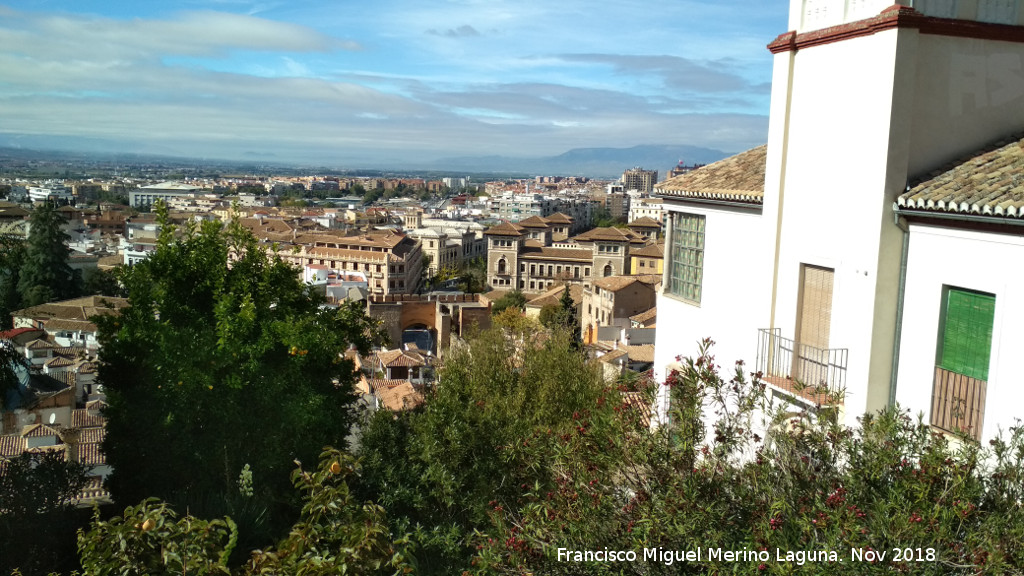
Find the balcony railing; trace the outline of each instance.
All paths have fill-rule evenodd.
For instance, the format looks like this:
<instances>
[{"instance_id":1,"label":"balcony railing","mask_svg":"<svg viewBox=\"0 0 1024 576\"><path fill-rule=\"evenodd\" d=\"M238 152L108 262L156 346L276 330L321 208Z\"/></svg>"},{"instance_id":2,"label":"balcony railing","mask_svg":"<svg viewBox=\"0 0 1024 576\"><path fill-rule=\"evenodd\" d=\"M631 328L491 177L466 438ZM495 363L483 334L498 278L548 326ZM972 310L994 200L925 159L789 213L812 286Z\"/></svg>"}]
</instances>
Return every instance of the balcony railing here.
<instances>
[{"instance_id":1,"label":"balcony railing","mask_svg":"<svg viewBox=\"0 0 1024 576\"><path fill-rule=\"evenodd\" d=\"M962 432L976 440L980 440L984 416L987 382L950 371L936 365L933 386L931 410L931 425L947 432Z\"/></svg>"},{"instance_id":2,"label":"balcony railing","mask_svg":"<svg viewBox=\"0 0 1024 576\"><path fill-rule=\"evenodd\" d=\"M847 349L823 349L798 343L791 339L781 337L781 329L760 329L759 333L756 369L760 372L767 383L799 396L816 404L833 403L832 396L843 393L846 387Z\"/></svg>"}]
</instances>

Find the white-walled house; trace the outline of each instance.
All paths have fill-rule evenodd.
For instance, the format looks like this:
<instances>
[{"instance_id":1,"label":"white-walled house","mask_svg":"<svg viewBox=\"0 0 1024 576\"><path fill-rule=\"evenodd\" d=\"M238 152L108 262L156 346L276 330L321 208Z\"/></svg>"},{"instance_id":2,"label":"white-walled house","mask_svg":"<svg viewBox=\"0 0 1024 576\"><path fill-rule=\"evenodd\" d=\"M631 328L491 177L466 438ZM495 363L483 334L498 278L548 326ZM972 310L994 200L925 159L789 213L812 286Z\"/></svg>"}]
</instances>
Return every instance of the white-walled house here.
<instances>
[{"instance_id":1,"label":"white-walled house","mask_svg":"<svg viewBox=\"0 0 1024 576\"><path fill-rule=\"evenodd\" d=\"M1024 334L1013 327L1021 321L1019 257L1023 242L1014 207L1024 199L1024 164L1007 160L996 173L977 166L981 153L1024 127L1024 13L1018 1L888 0L791 0L790 30L768 45L775 59L768 145L660 183L655 193L665 200L668 231L655 370L662 379L677 355L694 355L699 339L714 338L717 363L728 371L736 360L746 360L748 371L762 370L777 399L813 408L821 399L794 392L791 379L846 390L840 409L848 425L865 412L880 409L896 401L931 420L933 392L942 397L938 406L985 404L984 421L971 431L985 439L1012 422L1014 408L1024 396L1009 383L1008 350L1024 349ZM994 310L963 325L992 323L991 350L986 369L970 368L972 382L940 375L944 331L968 306L992 307L994 297ZM939 204L928 193L957 158L960 178ZM986 393L962 391L982 380L988 377ZM952 299L980 297L979 304L949 304ZM937 427L963 424L947 414ZM971 351L985 347L976 343L962 348Z\"/></svg>"}]
</instances>

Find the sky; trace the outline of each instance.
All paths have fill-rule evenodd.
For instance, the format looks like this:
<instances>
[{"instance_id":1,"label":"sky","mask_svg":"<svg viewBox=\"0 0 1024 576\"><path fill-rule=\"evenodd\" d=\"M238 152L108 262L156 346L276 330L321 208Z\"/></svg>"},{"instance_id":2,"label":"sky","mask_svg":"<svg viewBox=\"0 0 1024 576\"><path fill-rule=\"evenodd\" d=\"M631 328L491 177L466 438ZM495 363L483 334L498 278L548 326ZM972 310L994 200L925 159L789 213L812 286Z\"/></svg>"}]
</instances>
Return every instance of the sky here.
<instances>
[{"instance_id":1,"label":"sky","mask_svg":"<svg viewBox=\"0 0 1024 576\"><path fill-rule=\"evenodd\" d=\"M786 29L788 2L781 0L735 0L731 2L532 0L330 0L195 0L29 0L0 5L0 145L39 146L48 142L60 147L229 159L268 159L342 166L371 163L421 163L449 157L492 155L535 158L583 147L627 147L644 144L697 145L734 153L764 143L767 133L772 59L765 46Z\"/></svg>"}]
</instances>

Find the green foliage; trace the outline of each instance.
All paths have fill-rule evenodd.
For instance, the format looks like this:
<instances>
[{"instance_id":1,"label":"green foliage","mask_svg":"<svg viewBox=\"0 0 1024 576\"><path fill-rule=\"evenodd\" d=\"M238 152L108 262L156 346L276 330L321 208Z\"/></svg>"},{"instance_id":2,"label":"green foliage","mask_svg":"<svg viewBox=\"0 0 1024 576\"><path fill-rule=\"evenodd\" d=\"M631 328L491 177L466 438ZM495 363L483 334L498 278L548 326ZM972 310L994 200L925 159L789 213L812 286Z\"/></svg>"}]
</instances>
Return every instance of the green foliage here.
<instances>
[{"instance_id":1,"label":"green foliage","mask_svg":"<svg viewBox=\"0 0 1024 576\"><path fill-rule=\"evenodd\" d=\"M357 502L345 481L355 473L356 467L350 456L334 449L327 449L321 454L318 468L310 473L299 467L291 476L295 489L302 493L304 502L301 515L286 538L279 543L274 551L255 551L247 567L249 574L276 574L330 575L351 573L360 575L381 574L403 574L413 570L404 552L405 539L392 542L382 507L374 504Z\"/></svg>"},{"instance_id":2,"label":"green foliage","mask_svg":"<svg viewBox=\"0 0 1024 576\"><path fill-rule=\"evenodd\" d=\"M45 574L52 570L69 570L77 566L74 560L74 532L77 525L74 504L75 499L86 482L86 467L66 461L62 452L43 452L39 453L26 453L5 462L0 468L0 573L7 574L16 568L26 576Z\"/></svg>"},{"instance_id":3,"label":"green foliage","mask_svg":"<svg viewBox=\"0 0 1024 576\"><path fill-rule=\"evenodd\" d=\"M68 263L70 251L67 244L70 238L61 227L66 221L53 204L45 203L33 210L29 220L30 228L24 254L24 260L20 268L18 280L18 289L24 306L33 306L52 301L75 297L79 292L79 283Z\"/></svg>"},{"instance_id":4,"label":"green foliage","mask_svg":"<svg viewBox=\"0 0 1024 576\"><path fill-rule=\"evenodd\" d=\"M355 400L353 364L340 356L352 343L366 351L369 326L359 307L321 308L321 299L301 283L294 268L271 256L236 222L224 229L217 222L187 228L177 235L161 210L162 229L156 252L148 259L128 269L122 278L132 304L119 315L97 318L101 347L98 379L107 392L107 433L103 448L113 471L108 484L117 502L135 502L152 495L211 517L232 513L239 521L243 544L255 545L253 534L268 532L242 522L244 516L256 524L270 521L273 535L297 508L287 476L294 459L313 461L323 445L344 445L353 417L348 407ZM242 499L236 481L245 464L250 464L255 498Z\"/></svg>"},{"instance_id":5,"label":"green foliage","mask_svg":"<svg viewBox=\"0 0 1024 576\"><path fill-rule=\"evenodd\" d=\"M0 329L8 329L12 327L12 320L11 313L22 308L22 300L19 288L20 272L26 257L26 246L24 240L16 236L4 234L0 236Z\"/></svg>"},{"instance_id":6,"label":"green foliage","mask_svg":"<svg viewBox=\"0 0 1024 576\"><path fill-rule=\"evenodd\" d=\"M380 496L380 502L389 512L394 532L411 532L420 574L456 574L467 567L472 553L468 546L473 532L488 527L493 506L515 507L524 488L533 485L545 468L545 459L523 450L548 434L566 433L577 428L585 406L593 405L605 391L601 376L582 356L569 350L569 336L563 333L540 337L535 329L526 341L499 328L485 331L466 344L449 351L439 376L439 385L422 411L400 416L378 415L365 428L360 455L364 460L363 494Z\"/></svg>"},{"instance_id":7,"label":"green foliage","mask_svg":"<svg viewBox=\"0 0 1024 576\"><path fill-rule=\"evenodd\" d=\"M404 574L413 570L404 552L405 539L392 542L382 508L370 503L355 501L346 483L357 470L351 457L335 449L326 449L321 453L316 471L306 471L300 465L292 474L294 489L301 493L303 502L301 514L286 537L272 547L253 551L245 565L233 571L229 559L238 545L239 531L231 517L206 521L189 514L179 518L169 504L148 498L137 506L127 507L123 515L104 521L96 514L89 529L79 533L78 547L84 573L96 576L150 574L291 574L316 575L355 574Z\"/></svg>"},{"instance_id":8,"label":"green foliage","mask_svg":"<svg viewBox=\"0 0 1024 576\"><path fill-rule=\"evenodd\" d=\"M521 311L525 309L526 298L520 290L516 289L511 291L504 295L493 303L491 308L492 314L496 315L509 308L516 308Z\"/></svg>"},{"instance_id":9,"label":"green foliage","mask_svg":"<svg viewBox=\"0 0 1024 576\"><path fill-rule=\"evenodd\" d=\"M696 360L689 360L666 381L673 399L671 424L650 435L620 419L622 428L607 445L595 444L582 434L564 438L558 447L537 446L543 454L557 453L546 478L523 492L524 506L494 511L492 528L478 536L480 573L607 574L868 574L897 572L919 574L1008 574L1024 570L1024 513L1019 505L1024 477L1024 432L1018 428L988 451L969 442L954 444L896 408L863 419L857 429L844 428L825 412L817 417L808 413L775 414L775 419L762 423L760 414L771 414L762 383L746 378L740 365L731 379L721 378L707 347ZM576 550L643 550L656 547L668 550L705 549L703 562L558 562L557 548ZM708 558L707 548L769 552L769 560L735 562ZM832 550L845 562L785 560L786 552ZM876 564L852 561L851 549L885 551L887 560ZM592 421L620 426L608 411L594 407ZM914 549L913 560L896 560L894 549ZM769 439L754 430L769 424Z\"/></svg>"},{"instance_id":10,"label":"green foliage","mask_svg":"<svg viewBox=\"0 0 1024 576\"><path fill-rule=\"evenodd\" d=\"M571 298L570 286L566 285L559 300L558 304L544 306L540 312L539 319L542 325L551 329L563 329L574 335L573 347L578 349L582 343L579 335L581 327L578 308Z\"/></svg>"},{"instance_id":11,"label":"green foliage","mask_svg":"<svg viewBox=\"0 0 1024 576\"><path fill-rule=\"evenodd\" d=\"M84 573L96 576L150 574L230 574L228 559L237 541L238 531L232 519L206 521L189 515L179 518L169 505L152 498L144 501L137 506L126 508L124 514L107 521L101 520L97 511L90 529L80 533L78 547Z\"/></svg>"},{"instance_id":12,"label":"green foliage","mask_svg":"<svg viewBox=\"0 0 1024 576\"><path fill-rule=\"evenodd\" d=\"M463 263L463 267L458 276L461 288L464 292L471 293L480 293L487 290L487 280L486 259L482 257L478 257Z\"/></svg>"},{"instance_id":13,"label":"green foliage","mask_svg":"<svg viewBox=\"0 0 1024 576\"><path fill-rule=\"evenodd\" d=\"M119 280L119 276L122 272L121 265L111 270L95 269L87 270L83 276L83 293L90 295L99 295L121 297L127 296L125 289Z\"/></svg>"}]
</instances>

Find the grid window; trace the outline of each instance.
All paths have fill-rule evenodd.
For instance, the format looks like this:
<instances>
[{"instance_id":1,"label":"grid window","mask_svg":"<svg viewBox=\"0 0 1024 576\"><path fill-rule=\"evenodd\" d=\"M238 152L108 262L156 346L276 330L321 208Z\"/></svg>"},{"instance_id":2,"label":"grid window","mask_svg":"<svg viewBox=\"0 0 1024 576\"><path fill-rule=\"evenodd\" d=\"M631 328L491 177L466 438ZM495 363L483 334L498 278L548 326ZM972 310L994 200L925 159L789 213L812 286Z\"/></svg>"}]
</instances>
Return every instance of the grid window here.
<instances>
[{"instance_id":1,"label":"grid window","mask_svg":"<svg viewBox=\"0 0 1024 576\"><path fill-rule=\"evenodd\" d=\"M700 304L702 283L705 231L705 216L673 212L671 220L671 239L668 289L669 293L691 302Z\"/></svg>"}]
</instances>

